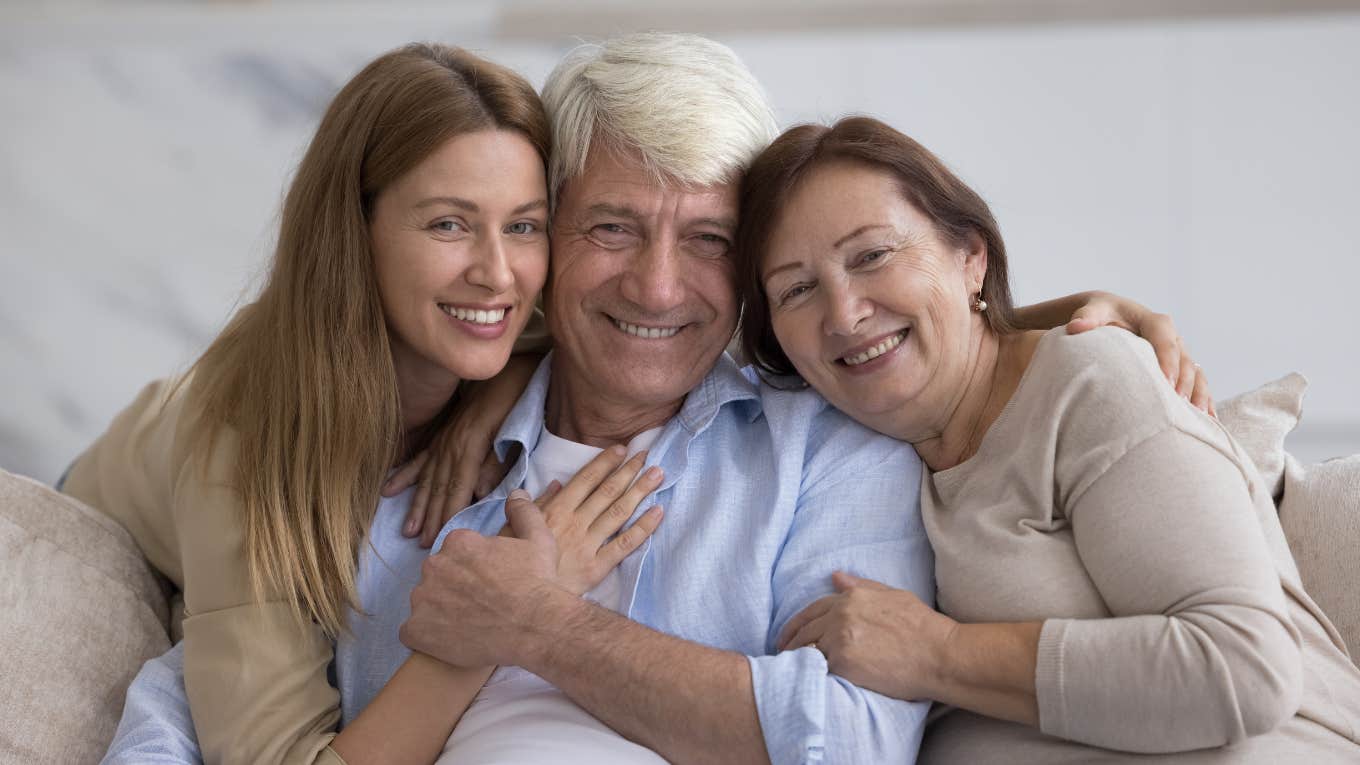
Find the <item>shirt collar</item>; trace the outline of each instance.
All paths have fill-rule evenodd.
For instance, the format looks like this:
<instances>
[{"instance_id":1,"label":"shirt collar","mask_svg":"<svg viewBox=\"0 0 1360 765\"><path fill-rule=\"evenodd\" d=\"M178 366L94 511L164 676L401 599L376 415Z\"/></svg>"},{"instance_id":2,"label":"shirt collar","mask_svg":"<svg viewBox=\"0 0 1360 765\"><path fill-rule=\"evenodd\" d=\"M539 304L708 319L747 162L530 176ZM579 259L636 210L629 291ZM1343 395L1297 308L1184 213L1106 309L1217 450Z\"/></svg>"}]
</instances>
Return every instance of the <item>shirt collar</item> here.
<instances>
[{"instance_id":1,"label":"shirt collar","mask_svg":"<svg viewBox=\"0 0 1360 765\"><path fill-rule=\"evenodd\" d=\"M723 406L733 404L750 423L762 413L758 379L750 369L741 369L725 351L714 367L687 396L676 418L684 428L692 433L698 433L709 424ZM534 450L542 432L550 374L552 355L551 351L542 361L497 434L494 447L498 459L504 463L513 445L520 444L526 455Z\"/></svg>"}]
</instances>

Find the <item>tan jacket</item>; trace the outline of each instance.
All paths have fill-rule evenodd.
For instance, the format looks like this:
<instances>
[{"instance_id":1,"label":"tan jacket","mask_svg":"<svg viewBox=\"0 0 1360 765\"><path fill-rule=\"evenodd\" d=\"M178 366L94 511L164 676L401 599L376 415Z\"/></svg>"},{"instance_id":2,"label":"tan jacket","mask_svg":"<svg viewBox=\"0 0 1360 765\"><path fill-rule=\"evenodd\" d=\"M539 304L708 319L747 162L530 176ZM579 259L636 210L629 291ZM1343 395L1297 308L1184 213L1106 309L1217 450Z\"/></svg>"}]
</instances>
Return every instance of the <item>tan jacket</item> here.
<instances>
[{"instance_id":1,"label":"tan jacket","mask_svg":"<svg viewBox=\"0 0 1360 765\"><path fill-rule=\"evenodd\" d=\"M298 625L285 602L253 602L247 574L244 533L238 496L231 486L237 439L229 433L220 438L204 470L187 452L186 428L194 409L183 386L163 407L173 382L166 380L150 383L73 466L62 491L110 515L130 532L152 565L184 592L185 682L196 732L205 763L344 763L329 747L340 717L339 696L326 677L334 646L319 627Z\"/></svg>"}]
</instances>

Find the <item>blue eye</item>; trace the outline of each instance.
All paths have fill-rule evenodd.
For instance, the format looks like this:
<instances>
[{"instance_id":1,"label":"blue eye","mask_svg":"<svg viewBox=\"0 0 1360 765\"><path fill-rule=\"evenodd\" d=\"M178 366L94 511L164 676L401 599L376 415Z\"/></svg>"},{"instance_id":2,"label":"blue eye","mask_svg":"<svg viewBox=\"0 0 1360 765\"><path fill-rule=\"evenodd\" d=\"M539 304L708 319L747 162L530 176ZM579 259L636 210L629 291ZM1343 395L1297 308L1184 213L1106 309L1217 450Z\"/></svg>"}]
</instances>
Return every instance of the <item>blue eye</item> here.
<instances>
[{"instance_id":1,"label":"blue eye","mask_svg":"<svg viewBox=\"0 0 1360 765\"><path fill-rule=\"evenodd\" d=\"M889 253L889 249L878 249L865 253L860 260L865 263L872 263L883 259Z\"/></svg>"},{"instance_id":2,"label":"blue eye","mask_svg":"<svg viewBox=\"0 0 1360 765\"><path fill-rule=\"evenodd\" d=\"M431 228L442 233L453 233L465 229L461 224L453 220L446 219L437 221L431 225Z\"/></svg>"}]
</instances>

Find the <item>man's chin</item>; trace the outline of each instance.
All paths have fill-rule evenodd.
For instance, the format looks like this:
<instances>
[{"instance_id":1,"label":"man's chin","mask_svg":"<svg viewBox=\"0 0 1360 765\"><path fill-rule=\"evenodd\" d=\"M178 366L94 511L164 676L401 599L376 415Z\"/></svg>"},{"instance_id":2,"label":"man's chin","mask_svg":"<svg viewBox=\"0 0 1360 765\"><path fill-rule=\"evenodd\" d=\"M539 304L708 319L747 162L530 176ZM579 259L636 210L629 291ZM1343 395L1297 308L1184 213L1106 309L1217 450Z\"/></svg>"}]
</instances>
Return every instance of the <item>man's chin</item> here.
<instances>
[{"instance_id":1,"label":"man's chin","mask_svg":"<svg viewBox=\"0 0 1360 765\"><path fill-rule=\"evenodd\" d=\"M626 401L638 406L661 406L681 401L702 381L709 369L697 370L694 365L680 366L667 364L659 365L644 360L640 363L630 363L626 360L604 357L599 360L608 364L608 369L599 369L598 362L593 370L587 368L588 390L596 392L615 401Z\"/></svg>"}]
</instances>

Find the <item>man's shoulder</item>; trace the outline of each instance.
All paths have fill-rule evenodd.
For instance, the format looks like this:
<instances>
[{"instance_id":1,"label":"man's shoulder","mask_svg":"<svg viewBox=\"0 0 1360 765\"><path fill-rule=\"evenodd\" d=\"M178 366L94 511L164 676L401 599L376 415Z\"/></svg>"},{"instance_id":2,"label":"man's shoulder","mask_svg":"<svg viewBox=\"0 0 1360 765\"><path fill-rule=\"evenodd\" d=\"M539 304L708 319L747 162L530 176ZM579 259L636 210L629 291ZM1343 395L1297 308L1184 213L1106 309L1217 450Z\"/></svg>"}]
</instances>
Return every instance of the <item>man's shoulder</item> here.
<instances>
[{"instance_id":1,"label":"man's shoulder","mask_svg":"<svg viewBox=\"0 0 1360 765\"><path fill-rule=\"evenodd\" d=\"M810 386L782 381L769 382L760 379L752 367L742 369L755 387L761 403L762 416L752 423L772 431L778 448L792 448L798 441L804 446L804 463L811 471L831 473L896 463L903 467L919 467L919 459L910 445L864 426L835 407Z\"/></svg>"}]
</instances>

